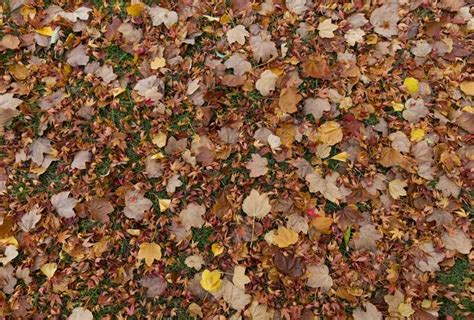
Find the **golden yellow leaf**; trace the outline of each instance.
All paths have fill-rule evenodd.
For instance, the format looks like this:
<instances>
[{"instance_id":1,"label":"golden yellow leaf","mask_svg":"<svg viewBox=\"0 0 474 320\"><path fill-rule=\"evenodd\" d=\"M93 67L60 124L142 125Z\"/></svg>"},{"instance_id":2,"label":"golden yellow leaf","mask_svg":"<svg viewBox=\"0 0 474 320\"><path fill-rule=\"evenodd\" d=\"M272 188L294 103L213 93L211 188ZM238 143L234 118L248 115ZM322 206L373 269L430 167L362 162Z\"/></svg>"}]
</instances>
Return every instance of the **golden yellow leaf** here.
<instances>
[{"instance_id":1,"label":"golden yellow leaf","mask_svg":"<svg viewBox=\"0 0 474 320\"><path fill-rule=\"evenodd\" d=\"M346 152L342 152L330 158L331 160L335 160L343 162L346 162L348 158L348 153Z\"/></svg>"},{"instance_id":2,"label":"golden yellow leaf","mask_svg":"<svg viewBox=\"0 0 474 320\"><path fill-rule=\"evenodd\" d=\"M218 270L210 271L207 269L203 271L200 283L203 289L211 293L215 293L219 291L222 287L222 281L220 277L220 273Z\"/></svg>"},{"instance_id":3,"label":"golden yellow leaf","mask_svg":"<svg viewBox=\"0 0 474 320\"><path fill-rule=\"evenodd\" d=\"M29 71L27 67L22 64L14 64L9 67L9 70L17 80L23 80L27 78L29 74Z\"/></svg>"},{"instance_id":4,"label":"golden yellow leaf","mask_svg":"<svg viewBox=\"0 0 474 320\"><path fill-rule=\"evenodd\" d=\"M165 146L167 141L167 136L165 133L161 132L158 133L152 136L152 140L153 144L154 144L160 148Z\"/></svg>"},{"instance_id":5,"label":"golden yellow leaf","mask_svg":"<svg viewBox=\"0 0 474 320\"><path fill-rule=\"evenodd\" d=\"M320 142L330 146L332 146L342 141L343 135L343 133L339 123L334 121L328 121L323 124L318 128L318 132L319 140Z\"/></svg>"},{"instance_id":6,"label":"golden yellow leaf","mask_svg":"<svg viewBox=\"0 0 474 320\"><path fill-rule=\"evenodd\" d=\"M140 16L143 11L145 7L143 3L139 2L131 5L127 7L127 11L128 15L133 16L131 17L136 17Z\"/></svg>"},{"instance_id":7,"label":"golden yellow leaf","mask_svg":"<svg viewBox=\"0 0 474 320\"><path fill-rule=\"evenodd\" d=\"M413 141L417 142L421 141L424 137L425 135L425 131L423 129L417 128L418 129L414 129L411 131L411 135L410 140Z\"/></svg>"},{"instance_id":8,"label":"golden yellow leaf","mask_svg":"<svg viewBox=\"0 0 474 320\"><path fill-rule=\"evenodd\" d=\"M474 96L474 81L465 81L460 83L460 87L461 91L467 95L472 96Z\"/></svg>"},{"instance_id":9,"label":"golden yellow leaf","mask_svg":"<svg viewBox=\"0 0 474 320\"><path fill-rule=\"evenodd\" d=\"M46 27L39 28L35 30L38 34L46 36L50 36L49 37L53 35L54 31L50 26L46 26Z\"/></svg>"},{"instance_id":10,"label":"golden yellow leaf","mask_svg":"<svg viewBox=\"0 0 474 320\"><path fill-rule=\"evenodd\" d=\"M412 77L409 77L404 80L404 85L407 90L410 94L416 94L419 90L419 81L416 79Z\"/></svg>"},{"instance_id":11,"label":"golden yellow leaf","mask_svg":"<svg viewBox=\"0 0 474 320\"><path fill-rule=\"evenodd\" d=\"M411 306L411 304L405 303L400 303L397 309L401 316L408 318L409 317L413 314L415 313L415 312Z\"/></svg>"},{"instance_id":12,"label":"golden yellow leaf","mask_svg":"<svg viewBox=\"0 0 474 320\"><path fill-rule=\"evenodd\" d=\"M22 15L23 19L27 20L26 19L28 16L30 19L34 19L34 18L36 14L36 9L33 7L29 5L24 5L26 6L22 6L20 10L20 14Z\"/></svg>"},{"instance_id":13,"label":"golden yellow leaf","mask_svg":"<svg viewBox=\"0 0 474 320\"><path fill-rule=\"evenodd\" d=\"M161 248L158 244L154 243L142 243L139 248L138 257L137 255L138 260L140 260L145 259L145 263L147 266L151 266L153 264L154 260L160 260L162 256L161 252Z\"/></svg>"},{"instance_id":14,"label":"golden yellow leaf","mask_svg":"<svg viewBox=\"0 0 474 320\"><path fill-rule=\"evenodd\" d=\"M156 70L161 68L165 66L166 64L166 59L161 57L156 57L150 64L151 69Z\"/></svg>"},{"instance_id":15,"label":"golden yellow leaf","mask_svg":"<svg viewBox=\"0 0 474 320\"><path fill-rule=\"evenodd\" d=\"M211 246L211 250L215 257L223 253L224 251L224 246L218 243L213 243Z\"/></svg>"},{"instance_id":16,"label":"golden yellow leaf","mask_svg":"<svg viewBox=\"0 0 474 320\"><path fill-rule=\"evenodd\" d=\"M224 25L225 25L231 22L232 21L231 17L227 14L225 14L220 17L219 22Z\"/></svg>"},{"instance_id":17,"label":"golden yellow leaf","mask_svg":"<svg viewBox=\"0 0 474 320\"><path fill-rule=\"evenodd\" d=\"M285 248L296 243L298 240L298 233L291 229L281 226L275 231L273 231L273 235L271 237L271 242L281 248Z\"/></svg>"},{"instance_id":18,"label":"golden yellow leaf","mask_svg":"<svg viewBox=\"0 0 474 320\"><path fill-rule=\"evenodd\" d=\"M10 236L5 238L0 239L0 244L7 245L13 245L17 247L19 246L19 244L17 240L14 236Z\"/></svg>"},{"instance_id":19,"label":"golden yellow leaf","mask_svg":"<svg viewBox=\"0 0 474 320\"><path fill-rule=\"evenodd\" d=\"M47 276L48 279L51 279L54 275L57 269L57 264L55 263L47 263L47 264L42 265L40 269L43 274Z\"/></svg>"},{"instance_id":20,"label":"golden yellow leaf","mask_svg":"<svg viewBox=\"0 0 474 320\"><path fill-rule=\"evenodd\" d=\"M314 227L317 231L323 234L330 234L331 232L331 227L333 223L333 219L330 217L321 216L323 217L316 217L311 220L310 225L310 226Z\"/></svg>"},{"instance_id":21,"label":"golden yellow leaf","mask_svg":"<svg viewBox=\"0 0 474 320\"><path fill-rule=\"evenodd\" d=\"M171 200L169 199L159 199L159 204L160 212L163 212L167 210L170 206Z\"/></svg>"},{"instance_id":22,"label":"golden yellow leaf","mask_svg":"<svg viewBox=\"0 0 474 320\"><path fill-rule=\"evenodd\" d=\"M391 101L391 105L395 112L396 111L398 112L404 110L404 108L405 108L403 104L398 102L393 101L392 103Z\"/></svg>"}]
</instances>

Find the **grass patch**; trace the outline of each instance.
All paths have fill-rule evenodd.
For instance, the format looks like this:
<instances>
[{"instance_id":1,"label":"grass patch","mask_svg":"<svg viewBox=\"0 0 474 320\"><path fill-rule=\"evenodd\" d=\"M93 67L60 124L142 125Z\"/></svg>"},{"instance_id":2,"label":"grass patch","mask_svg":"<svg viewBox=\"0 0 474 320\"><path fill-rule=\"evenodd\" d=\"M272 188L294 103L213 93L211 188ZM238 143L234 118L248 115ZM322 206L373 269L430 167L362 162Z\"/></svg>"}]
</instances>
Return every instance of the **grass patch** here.
<instances>
[{"instance_id":1,"label":"grass patch","mask_svg":"<svg viewBox=\"0 0 474 320\"><path fill-rule=\"evenodd\" d=\"M208 240L209 238L213 233L213 229L209 227L204 227L199 229L193 228L192 230L193 236L193 240L197 243L200 250L204 250L204 249L209 242Z\"/></svg>"}]
</instances>

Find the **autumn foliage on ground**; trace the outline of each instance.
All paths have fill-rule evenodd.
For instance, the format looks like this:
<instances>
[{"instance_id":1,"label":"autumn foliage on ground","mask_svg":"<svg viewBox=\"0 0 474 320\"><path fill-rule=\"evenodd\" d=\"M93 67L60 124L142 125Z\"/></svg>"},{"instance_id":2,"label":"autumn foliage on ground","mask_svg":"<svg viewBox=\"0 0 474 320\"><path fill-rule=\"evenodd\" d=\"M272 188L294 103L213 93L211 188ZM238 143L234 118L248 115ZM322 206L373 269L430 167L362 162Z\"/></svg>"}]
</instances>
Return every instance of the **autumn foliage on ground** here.
<instances>
[{"instance_id":1,"label":"autumn foliage on ground","mask_svg":"<svg viewBox=\"0 0 474 320\"><path fill-rule=\"evenodd\" d=\"M473 55L474 13L469 0L439 0L319 1L315 0L131 1L5 0L0 4L0 316L9 319L298 319L470 319L474 313L472 299L472 235L474 159Z\"/></svg>"}]
</instances>

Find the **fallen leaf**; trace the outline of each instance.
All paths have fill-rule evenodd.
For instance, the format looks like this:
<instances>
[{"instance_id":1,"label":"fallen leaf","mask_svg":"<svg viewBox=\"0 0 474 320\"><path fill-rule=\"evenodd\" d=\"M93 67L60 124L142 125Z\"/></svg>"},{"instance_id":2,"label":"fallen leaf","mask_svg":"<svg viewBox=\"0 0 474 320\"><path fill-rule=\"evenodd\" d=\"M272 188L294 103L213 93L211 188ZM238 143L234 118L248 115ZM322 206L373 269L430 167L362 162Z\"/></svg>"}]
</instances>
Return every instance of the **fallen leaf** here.
<instances>
[{"instance_id":1,"label":"fallen leaf","mask_svg":"<svg viewBox=\"0 0 474 320\"><path fill-rule=\"evenodd\" d=\"M73 309L72 312L67 319L68 320L92 320L94 319L93 315L91 311L82 307L77 307Z\"/></svg>"},{"instance_id":2,"label":"fallen leaf","mask_svg":"<svg viewBox=\"0 0 474 320\"><path fill-rule=\"evenodd\" d=\"M69 198L70 191L64 191L52 196L51 199L51 203L56 210L59 216L66 218L71 218L75 216L76 215L74 209L74 208L79 201L73 198Z\"/></svg>"},{"instance_id":3,"label":"fallen leaf","mask_svg":"<svg viewBox=\"0 0 474 320\"><path fill-rule=\"evenodd\" d=\"M179 215L181 222L187 231L188 230L189 230L193 227L197 228L201 228L203 226L204 222L203 218L202 217L205 213L206 212L206 208L204 206L193 203L189 203L186 207Z\"/></svg>"},{"instance_id":4,"label":"fallen leaf","mask_svg":"<svg viewBox=\"0 0 474 320\"><path fill-rule=\"evenodd\" d=\"M81 150L75 154L73 162L71 164L71 168L74 169L86 169L86 163L91 161L92 156L90 152L86 150Z\"/></svg>"},{"instance_id":5,"label":"fallen leaf","mask_svg":"<svg viewBox=\"0 0 474 320\"><path fill-rule=\"evenodd\" d=\"M288 113L293 113L299 110L297 108L298 103L302 100L302 95L298 94L298 90L294 87L288 87L290 88L285 88L281 91L279 100L278 104L281 111Z\"/></svg>"},{"instance_id":6,"label":"fallen leaf","mask_svg":"<svg viewBox=\"0 0 474 320\"><path fill-rule=\"evenodd\" d=\"M402 196L406 196L407 194L405 188L408 186L406 182L398 179L395 179L389 182L389 192L393 199L398 199Z\"/></svg>"},{"instance_id":7,"label":"fallen leaf","mask_svg":"<svg viewBox=\"0 0 474 320\"><path fill-rule=\"evenodd\" d=\"M246 168L251 171L250 172L250 177L255 178L253 177L258 177L264 175L268 172L268 168L267 167L268 163L267 159L262 157L258 154L252 154L252 160L246 164Z\"/></svg>"},{"instance_id":8,"label":"fallen leaf","mask_svg":"<svg viewBox=\"0 0 474 320\"><path fill-rule=\"evenodd\" d=\"M265 240L270 244L276 245L280 248L285 248L296 243L298 240L298 233L291 229L285 228L287 227L280 226L277 230L273 230L269 232L265 235Z\"/></svg>"},{"instance_id":9,"label":"fallen leaf","mask_svg":"<svg viewBox=\"0 0 474 320\"><path fill-rule=\"evenodd\" d=\"M245 37L247 37L251 34L244 28L246 27L242 25L238 25L233 28L228 30L226 34L227 40L230 44L236 42L242 45L245 43Z\"/></svg>"},{"instance_id":10,"label":"fallen leaf","mask_svg":"<svg viewBox=\"0 0 474 320\"><path fill-rule=\"evenodd\" d=\"M57 264L55 263L46 263L40 267L41 272L45 275L46 275L48 279L51 279L54 275L57 269Z\"/></svg>"},{"instance_id":11,"label":"fallen leaf","mask_svg":"<svg viewBox=\"0 0 474 320\"><path fill-rule=\"evenodd\" d=\"M2 47L6 49L15 50L19 48L20 42L19 37L7 34L1 39L0 43L0 47Z\"/></svg>"},{"instance_id":12,"label":"fallen leaf","mask_svg":"<svg viewBox=\"0 0 474 320\"><path fill-rule=\"evenodd\" d=\"M149 243L145 242L140 244L138 253L137 258L139 260L145 259L145 263L148 267L152 266L154 261L156 260L160 260L162 256L161 249L161 248L158 244L154 243Z\"/></svg>"},{"instance_id":13,"label":"fallen leaf","mask_svg":"<svg viewBox=\"0 0 474 320\"><path fill-rule=\"evenodd\" d=\"M207 269L203 271L201 278L200 283L203 289L211 293L215 293L221 290L222 286L221 274L218 270L210 271Z\"/></svg>"},{"instance_id":14,"label":"fallen leaf","mask_svg":"<svg viewBox=\"0 0 474 320\"><path fill-rule=\"evenodd\" d=\"M465 81L460 83L460 88L463 93L470 96L474 96L474 81Z\"/></svg>"},{"instance_id":15,"label":"fallen leaf","mask_svg":"<svg viewBox=\"0 0 474 320\"><path fill-rule=\"evenodd\" d=\"M379 231L375 227L375 226L370 224L366 224L359 229L359 231L354 234L353 239L354 247L358 250L366 249L371 250L375 250L377 247L377 241L381 240L382 236Z\"/></svg>"},{"instance_id":16,"label":"fallen leaf","mask_svg":"<svg viewBox=\"0 0 474 320\"><path fill-rule=\"evenodd\" d=\"M342 141L343 137L343 133L339 123L334 121L328 121L318 127L318 140L322 143L326 145L332 146Z\"/></svg>"},{"instance_id":17,"label":"fallen leaf","mask_svg":"<svg viewBox=\"0 0 474 320\"><path fill-rule=\"evenodd\" d=\"M246 268L242 266L236 266L235 265L234 270L232 281L235 286L243 290L245 290L245 285L251 282L249 277L245 275L245 270Z\"/></svg>"},{"instance_id":18,"label":"fallen leaf","mask_svg":"<svg viewBox=\"0 0 474 320\"><path fill-rule=\"evenodd\" d=\"M171 11L167 9L157 6L156 7L152 7L148 9L148 11L152 20L152 21L153 26L159 26L163 23L165 25L167 29L169 29L178 22L178 15L175 11Z\"/></svg>"},{"instance_id":19,"label":"fallen leaf","mask_svg":"<svg viewBox=\"0 0 474 320\"><path fill-rule=\"evenodd\" d=\"M275 90L275 87L278 76L270 70L265 70L260 76L260 77L256 82L256 88L262 96L268 96L271 92Z\"/></svg>"},{"instance_id":20,"label":"fallen leaf","mask_svg":"<svg viewBox=\"0 0 474 320\"><path fill-rule=\"evenodd\" d=\"M260 194L256 189L252 189L249 195L244 199L242 207L243 210L248 216L258 218L263 218L270 212L271 208L269 201L268 195L265 193Z\"/></svg>"},{"instance_id":21,"label":"fallen leaf","mask_svg":"<svg viewBox=\"0 0 474 320\"><path fill-rule=\"evenodd\" d=\"M41 218L41 213L40 215L41 210L39 206L35 205L29 212L22 216L19 223L18 224L21 229L25 232L28 232L33 229L40 220Z\"/></svg>"},{"instance_id":22,"label":"fallen leaf","mask_svg":"<svg viewBox=\"0 0 474 320\"><path fill-rule=\"evenodd\" d=\"M334 37L334 33L333 32L338 29L338 26L333 24L332 23L331 19L326 19L318 25L319 36L323 38L332 38Z\"/></svg>"},{"instance_id":23,"label":"fallen leaf","mask_svg":"<svg viewBox=\"0 0 474 320\"><path fill-rule=\"evenodd\" d=\"M377 309L372 303L368 302L366 304L365 302L365 307L366 311L361 310L363 309L358 308L353 311L353 314L354 320L382 320L382 313L379 311Z\"/></svg>"},{"instance_id":24,"label":"fallen leaf","mask_svg":"<svg viewBox=\"0 0 474 320\"><path fill-rule=\"evenodd\" d=\"M1 262L4 266L6 265L17 257L19 253L15 245L7 245L4 252L5 257L0 257L0 264Z\"/></svg>"},{"instance_id":25,"label":"fallen leaf","mask_svg":"<svg viewBox=\"0 0 474 320\"><path fill-rule=\"evenodd\" d=\"M199 271L204 263L204 260L202 256L200 255L193 255L186 257L185 262L185 263L189 268L193 268L198 271Z\"/></svg>"},{"instance_id":26,"label":"fallen leaf","mask_svg":"<svg viewBox=\"0 0 474 320\"><path fill-rule=\"evenodd\" d=\"M152 298L156 298L161 296L165 291L167 287L167 282L160 276L146 276L144 277L138 281L140 285L146 288L147 288L147 297Z\"/></svg>"},{"instance_id":27,"label":"fallen leaf","mask_svg":"<svg viewBox=\"0 0 474 320\"><path fill-rule=\"evenodd\" d=\"M245 290L238 287L233 284L229 281L225 280L222 287L223 291L223 297L224 301L228 303L234 310L240 311L244 309L251 301L251 297L249 294L245 294Z\"/></svg>"},{"instance_id":28,"label":"fallen leaf","mask_svg":"<svg viewBox=\"0 0 474 320\"><path fill-rule=\"evenodd\" d=\"M441 238L446 248L450 250L455 250L462 254L469 254L472 248L472 242L469 236L465 234L462 230L457 229L451 230L443 233Z\"/></svg>"},{"instance_id":29,"label":"fallen leaf","mask_svg":"<svg viewBox=\"0 0 474 320\"><path fill-rule=\"evenodd\" d=\"M129 190L125 195L125 202L124 215L128 218L133 219L138 221L143 219L147 210L151 209L152 205L153 205L152 201L144 197L142 193L136 190Z\"/></svg>"},{"instance_id":30,"label":"fallen leaf","mask_svg":"<svg viewBox=\"0 0 474 320\"><path fill-rule=\"evenodd\" d=\"M307 267L307 278L308 276L307 286L314 288L320 288L325 291L328 291L333 285L333 278L329 275L329 271L328 267L324 264L319 265L311 265Z\"/></svg>"},{"instance_id":31,"label":"fallen leaf","mask_svg":"<svg viewBox=\"0 0 474 320\"><path fill-rule=\"evenodd\" d=\"M144 3L138 2L126 7L128 8L125 9L127 10L127 14L133 17L137 17L141 15L145 7Z\"/></svg>"}]
</instances>

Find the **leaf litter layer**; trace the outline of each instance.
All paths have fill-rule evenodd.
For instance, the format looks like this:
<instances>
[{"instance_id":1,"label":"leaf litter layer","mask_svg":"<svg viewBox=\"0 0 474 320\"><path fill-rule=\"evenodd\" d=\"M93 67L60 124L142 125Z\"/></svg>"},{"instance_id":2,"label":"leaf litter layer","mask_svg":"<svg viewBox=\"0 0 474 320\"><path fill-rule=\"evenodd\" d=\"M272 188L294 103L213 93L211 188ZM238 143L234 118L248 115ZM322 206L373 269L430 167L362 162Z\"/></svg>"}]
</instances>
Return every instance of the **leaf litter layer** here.
<instances>
[{"instance_id":1,"label":"leaf litter layer","mask_svg":"<svg viewBox=\"0 0 474 320\"><path fill-rule=\"evenodd\" d=\"M0 5L0 203L0 314L8 318L126 319L161 318L252 319L466 319L472 316L472 188L474 161L474 124L472 63L473 9L467 0L344 2L298 0L251 2L246 0L161 2L115 1L36 1L8 0Z\"/></svg>"}]
</instances>

